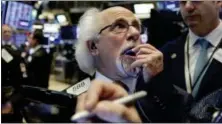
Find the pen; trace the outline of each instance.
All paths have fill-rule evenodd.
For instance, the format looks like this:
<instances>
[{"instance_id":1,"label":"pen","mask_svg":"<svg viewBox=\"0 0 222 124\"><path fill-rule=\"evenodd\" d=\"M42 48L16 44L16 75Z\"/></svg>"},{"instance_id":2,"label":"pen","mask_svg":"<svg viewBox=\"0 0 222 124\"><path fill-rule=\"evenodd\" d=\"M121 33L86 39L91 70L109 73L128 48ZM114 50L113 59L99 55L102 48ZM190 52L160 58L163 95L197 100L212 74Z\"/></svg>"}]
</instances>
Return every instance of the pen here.
<instances>
[{"instance_id":1,"label":"pen","mask_svg":"<svg viewBox=\"0 0 222 124\"><path fill-rule=\"evenodd\" d=\"M129 95L125 97L123 97L119 99L112 101L115 103L121 104L125 104L130 103L146 96L147 94L147 92L145 91L141 91L137 92L133 94ZM87 111L84 111L77 113L71 117L71 121L76 121L92 117L93 115L94 117L94 114Z\"/></svg>"}]
</instances>

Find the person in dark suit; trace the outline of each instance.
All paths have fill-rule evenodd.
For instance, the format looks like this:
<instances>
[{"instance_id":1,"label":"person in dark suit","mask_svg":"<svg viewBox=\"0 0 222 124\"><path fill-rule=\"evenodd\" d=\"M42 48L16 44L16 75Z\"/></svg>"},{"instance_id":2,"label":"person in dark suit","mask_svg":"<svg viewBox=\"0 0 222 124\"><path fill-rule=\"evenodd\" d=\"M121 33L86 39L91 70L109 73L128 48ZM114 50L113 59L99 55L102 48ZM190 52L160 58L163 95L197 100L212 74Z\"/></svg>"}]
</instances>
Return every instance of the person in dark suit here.
<instances>
[{"instance_id":1,"label":"person in dark suit","mask_svg":"<svg viewBox=\"0 0 222 124\"><path fill-rule=\"evenodd\" d=\"M181 12L185 22L189 26L189 31L175 41L170 42L163 47L162 50L165 59L164 64L165 65L163 75L162 82L166 80L171 82L177 86L191 94L195 100L198 100L210 93L222 87L222 80L221 76L222 70L221 50L222 46L222 23L219 17L219 11L221 2L207 1L199 1L197 2L180 2Z\"/></svg>"},{"instance_id":2,"label":"person in dark suit","mask_svg":"<svg viewBox=\"0 0 222 124\"><path fill-rule=\"evenodd\" d=\"M50 58L48 54L44 48L42 47L42 43L43 45L45 39L41 30L36 30L28 37L29 44L31 48L29 51L29 55L26 57L28 74L29 76L29 81L27 85L30 85L44 88L48 88L49 75L50 71L50 64L51 66Z\"/></svg>"},{"instance_id":3,"label":"person in dark suit","mask_svg":"<svg viewBox=\"0 0 222 124\"><path fill-rule=\"evenodd\" d=\"M20 55L20 52L14 44L14 43L11 38L13 32L12 28L8 25L3 25L2 28L2 38L1 45L2 55L1 59L2 65L1 71L2 69L2 81L1 79L2 85L2 91L1 89L2 95L2 118L2 122L7 122L7 123L11 122L15 122L17 123L22 122L22 118L20 113L19 112L18 108L17 103L15 103L13 99L14 99L18 91L20 85L23 84L25 80L24 75L26 69Z\"/></svg>"},{"instance_id":4,"label":"person in dark suit","mask_svg":"<svg viewBox=\"0 0 222 124\"><path fill-rule=\"evenodd\" d=\"M185 22L189 28L189 32L184 33L181 37L174 41L167 43L161 50L164 56L164 70L157 76L150 80L150 84L163 84L167 83L173 84L177 91L183 94L187 93L184 104L186 104L182 110L184 113L188 113L193 104L201 99L210 93L222 87L222 80L221 76L222 70L221 51L222 43L222 23L219 17L219 7L222 2L208 1L180 1L180 7L182 16ZM175 117L182 119L184 115L180 115L175 108L171 108L171 113L165 113L165 117L169 118L168 115L172 115L173 111L175 111ZM147 87L142 84L143 83L138 83L138 89L145 89L142 87ZM144 102L143 108L148 108L146 102ZM161 85L158 90L166 90ZM170 104L175 104L174 102L170 102ZM149 115L149 111L145 113ZM152 91L152 88L147 91Z\"/></svg>"}]
</instances>

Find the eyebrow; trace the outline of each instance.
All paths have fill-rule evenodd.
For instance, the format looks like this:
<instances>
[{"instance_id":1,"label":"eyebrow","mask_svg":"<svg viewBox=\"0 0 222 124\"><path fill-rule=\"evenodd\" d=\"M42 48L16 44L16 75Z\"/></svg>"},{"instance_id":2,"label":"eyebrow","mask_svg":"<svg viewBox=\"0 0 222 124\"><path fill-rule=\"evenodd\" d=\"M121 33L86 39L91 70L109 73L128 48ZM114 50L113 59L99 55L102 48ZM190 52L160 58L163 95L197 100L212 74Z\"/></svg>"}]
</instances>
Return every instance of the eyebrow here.
<instances>
[{"instance_id":1,"label":"eyebrow","mask_svg":"<svg viewBox=\"0 0 222 124\"><path fill-rule=\"evenodd\" d=\"M136 25L134 24L139 25L140 25L140 21L137 19L133 19L135 20L132 20L130 25ZM126 18L120 17L122 18L117 18L113 23L120 21L123 21L128 22Z\"/></svg>"},{"instance_id":2,"label":"eyebrow","mask_svg":"<svg viewBox=\"0 0 222 124\"><path fill-rule=\"evenodd\" d=\"M132 25L139 26L141 25L139 21L137 20L133 20L132 23Z\"/></svg>"}]
</instances>

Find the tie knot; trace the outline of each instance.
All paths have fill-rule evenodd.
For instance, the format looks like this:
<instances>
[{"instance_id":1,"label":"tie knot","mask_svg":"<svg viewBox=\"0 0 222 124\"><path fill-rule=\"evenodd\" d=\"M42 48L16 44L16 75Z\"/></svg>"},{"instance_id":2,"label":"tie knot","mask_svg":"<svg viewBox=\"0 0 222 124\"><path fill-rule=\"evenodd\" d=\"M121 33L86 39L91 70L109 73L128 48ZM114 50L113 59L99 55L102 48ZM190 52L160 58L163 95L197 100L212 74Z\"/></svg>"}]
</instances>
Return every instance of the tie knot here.
<instances>
[{"instance_id":1,"label":"tie knot","mask_svg":"<svg viewBox=\"0 0 222 124\"><path fill-rule=\"evenodd\" d=\"M198 44L204 49L206 49L210 47L210 42L203 38L199 38L196 42L196 44Z\"/></svg>"}]
</instances>

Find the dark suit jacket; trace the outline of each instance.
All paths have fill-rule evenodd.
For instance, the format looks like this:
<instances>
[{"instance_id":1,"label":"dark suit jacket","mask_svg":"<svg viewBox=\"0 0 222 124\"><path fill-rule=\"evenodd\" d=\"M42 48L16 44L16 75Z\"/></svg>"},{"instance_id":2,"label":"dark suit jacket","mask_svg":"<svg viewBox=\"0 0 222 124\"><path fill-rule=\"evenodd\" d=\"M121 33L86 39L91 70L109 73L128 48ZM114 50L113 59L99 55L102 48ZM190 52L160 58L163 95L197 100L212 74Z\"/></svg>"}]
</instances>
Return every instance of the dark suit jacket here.
<instances>
[{"instance_id":1,"label":"dark suit jacket","mask_svg":"<svg viewBox=\"0 0 222 124\"><path fill-rule=\"evenodd\" d=\"M11 46L13 45L2 45L2 49L4 49L13 57L12 62L11 60L8 64L2 57L2 69L1 67L2 73L2 84L3 88L5 86L19 86L22 82L22 73L20 69L20 64L22 60L22 58L20 56L20 51L16 49L14 49L16 48Z\"/></svg>"},{"instance_id":2,"label":"dark suit jacket","mask_svg":"<svg viewBox=\"0 0 222 124\"><path fill-rule=\"evenodd\" d=\"M5 123L21 123L22 121L22 117L19 110L17 109L19 109L17 105L19 104L13 100L15 98L18 91L18 87L22 84L24 83L23 76L22 78L22 73L20 67L20 63L22 62L22 58L20 56L20 51L15 48L17 47L10 45L2 45L1 48L6 50L13 58L10 62L7 63L2 57L1 62L1 69L2 73L1 74L2 78L1 83L2 81L2 86L1 91L2 95L1 100L2 98L2 105L6 104L4 103L10 101L12 104L14 113L12 114L2 114L2 122ZM8 95L9 94L11 95Z\"/></svg>"},{"instance_id":3,"label":"dark suit jacket","mask_svg":"<svg viewBox=\"0 0 222 124\"><path fill-rule=\"evenodd\" d=\"M184 47L186 39L187 33L175 41L170 42L163 47L161 51L163 52L164 56L164 71L155 77L149 82L146 84L143 80L139 80L137 86L137 90L148 90L148 96L137 103L137 109L138 109L143 121L148 122L146 121L157 122L183 122L187 119L187 115L189 111L192 106L192 104L199 100L208 94L222 87L222 76L221 78L222 70L222 63L214 59L208 69L205 75L202 80L197 96L194 98L186 92L185 75L184 69L185 65ZM176 54L176 58L171 58L172 54ZM179 89L174 87L174 85L180 88ZM220 49L222 46L222 44L220 44Z\"/></svg>"},{"instance_id":4,"label":"dark suit jacket","mask_svg":"<svg viewBox=\"0 0 222 124\"><path fill-rule=\"evenodd\" d=\"M169 82L164 81L163 83L161 80L164 75L161 73L147 83L144 82L143 77L139 77L136 88L136 91L144 90L148 93L146 97L141 99L136 102L136 107L141 118L143 122L150 122L154 123L167 122L184 122L186 118L187 109L188 109L186 105L191 101L192 101L192 96L191 98L189 94L182 92L182 93L179 91Z\"/></svg>"},{"instance_id":5,"label":"dark suit jacket","mask_svg":"<svg viewBox=\"0 0 222 124\"><path fill-rule=\"evenodd\" d=\"M40 48L31 55L28 55L32 58L31 62L27 62L27 67L29 79L29 81L27 85L30 85L39 87L48 88L49 75L50 71L51 63L49 55L44 48Z\"/></svg>"},{"instance_id":6,"label":"dark suit jacket","mask_svg":"<svg viewBox=\"0 0 222 124\"><path fill-rule=\"evenodd\" d=\"M187 35L188 34L185 34L177 40L169 43L164 46L162 50L162 51L164 55L164 77L162 80L162 82L170 82L183 89L186 91L185 74L184 70L185 68L185 63L184 48ZM201 82L201 84L198 92L196 98L195 96L195 100L199 100L208 94L222 87L222 76L221 78L222 70L222 63L215 59L213 59L213 60L206 72ZM172 54L176 54L176 58L173 59L171 58ZM222 43L220 43L219 48L222 48Z\"/></svg>"}]
</instances>

